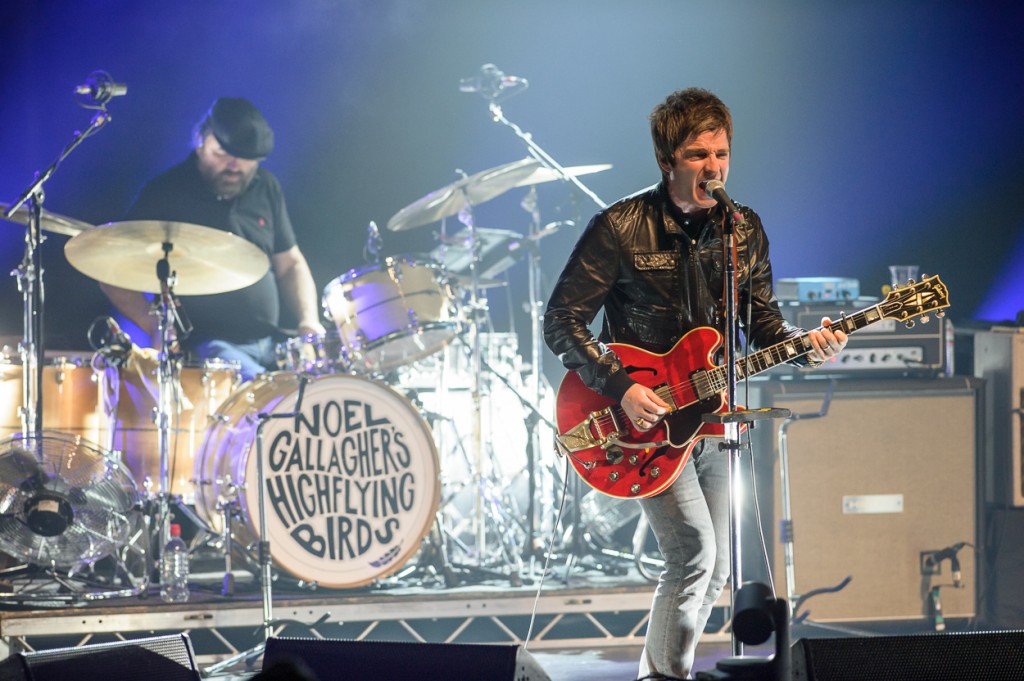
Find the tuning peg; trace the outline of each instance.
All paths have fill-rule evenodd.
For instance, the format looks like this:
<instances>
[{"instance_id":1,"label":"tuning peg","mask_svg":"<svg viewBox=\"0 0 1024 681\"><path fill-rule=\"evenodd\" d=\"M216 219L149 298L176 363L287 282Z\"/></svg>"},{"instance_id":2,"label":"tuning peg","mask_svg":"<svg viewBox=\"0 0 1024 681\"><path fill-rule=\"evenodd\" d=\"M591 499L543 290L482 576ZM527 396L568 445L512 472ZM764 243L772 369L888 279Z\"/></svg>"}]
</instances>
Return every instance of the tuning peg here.
<instances>
[{"instance_id":1,"label":"tuning peg","mask_svg":"<svg viewBox=\"0 0 1024 681\"><path fill-rule=\"evenodd\" d=\"M945 312L941 310L935 313L935 315L937 318L941 318L945 317Z\"/></svg>"},{"instance_id":2,"label":"tuning peg","mask_svg":"<svg viewBox=\"0 0 1024 681\"><path fill-rule=\"evenodd\" d=\"M930 321L930 317L928 315L924 315L920 317L920 319L921 323L926 324Z\"/></svg>"},{"instance_id":3,"label":"tuning peg","mask_svg":"<svg viewBox=\"0 0 1024 681\"><path fill-rule=\"evenodd\" d=\"M915 325L915 321L911 319L912 320L908 320L905 322L905 326L908 330L909 329L913 328Z\"/></svg>"}]
</instances>

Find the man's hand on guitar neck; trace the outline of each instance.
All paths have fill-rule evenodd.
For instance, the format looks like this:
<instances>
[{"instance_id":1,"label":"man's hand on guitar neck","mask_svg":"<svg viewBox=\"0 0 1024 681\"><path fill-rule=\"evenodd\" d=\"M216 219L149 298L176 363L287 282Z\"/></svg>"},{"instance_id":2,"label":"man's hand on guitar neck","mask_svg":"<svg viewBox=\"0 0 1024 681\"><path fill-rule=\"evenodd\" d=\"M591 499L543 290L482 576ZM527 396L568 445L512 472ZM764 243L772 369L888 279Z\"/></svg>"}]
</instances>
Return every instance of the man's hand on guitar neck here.
<instances>
[{"instance_id":1,"label":"man's hand on guitar neck","mask_svg":"<svg viewBox=\"0 0 1024 681\"><path fill-rule=\"evenodd\" d=\"M638 383L628 388L621 401L621 405L627 416L638 430L645 431L652 427L670 410L670 406L665 402L651 389Z\"/></svg>"},{"instance_id":2,"label":"man's hand on guitar neck","mask_svg":"<svg viewBox=\"0 0 1024 681\"><path fill-rule=\"evenodd\" d=\"M808 332L808 339L815 349L808 355L813 364L817 365L839 354L848 342L848 335L841 330L832 331L831 320L827 317L823 317L821 330L812 330Z\"/></svg>"}]
</instances>

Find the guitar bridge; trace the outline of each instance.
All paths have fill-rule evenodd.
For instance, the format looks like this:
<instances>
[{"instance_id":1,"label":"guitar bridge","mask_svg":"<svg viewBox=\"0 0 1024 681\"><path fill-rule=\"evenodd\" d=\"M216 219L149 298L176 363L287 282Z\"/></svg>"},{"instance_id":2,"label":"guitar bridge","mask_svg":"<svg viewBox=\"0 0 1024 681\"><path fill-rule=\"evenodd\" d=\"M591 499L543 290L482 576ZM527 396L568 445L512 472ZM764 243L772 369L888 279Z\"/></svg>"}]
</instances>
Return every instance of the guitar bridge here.
<instances>
[{"instance_id":1,"label":"guitar bridge","mask_svg":"<svg viewBox=\"0 0 1024 681\"><path fill-rule=\"evenodd\" d=\"M606 447L623 434L617 430L613 430L607 433L603 432L600 424L602 419L614 425L615 421L610 408L606 408L589 414L587 419L558 437L557 440L568 453L572 453L596 447Z\"/></svg>"}]
</instances>

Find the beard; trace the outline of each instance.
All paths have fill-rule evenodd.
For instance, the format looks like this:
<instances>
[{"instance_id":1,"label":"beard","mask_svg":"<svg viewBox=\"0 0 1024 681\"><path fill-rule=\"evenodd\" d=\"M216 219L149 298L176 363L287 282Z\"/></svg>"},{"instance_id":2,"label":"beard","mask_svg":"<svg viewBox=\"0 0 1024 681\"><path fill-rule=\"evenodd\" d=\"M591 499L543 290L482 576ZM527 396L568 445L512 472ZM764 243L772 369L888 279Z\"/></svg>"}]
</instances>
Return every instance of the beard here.
<instances>
[{"instance_id":1,"label":"beard","mask_svg":"<svg viewBox=\"0 0 1024 681\"><path fill-rule=\"evenodd\" d=\"M255 167L249 172L234 170L223 170L218 172L200 163L199 169L200 173L207 185L219 198L232 199L243 193L251 183L256 173Z\"/></svg>"}]
</instances>

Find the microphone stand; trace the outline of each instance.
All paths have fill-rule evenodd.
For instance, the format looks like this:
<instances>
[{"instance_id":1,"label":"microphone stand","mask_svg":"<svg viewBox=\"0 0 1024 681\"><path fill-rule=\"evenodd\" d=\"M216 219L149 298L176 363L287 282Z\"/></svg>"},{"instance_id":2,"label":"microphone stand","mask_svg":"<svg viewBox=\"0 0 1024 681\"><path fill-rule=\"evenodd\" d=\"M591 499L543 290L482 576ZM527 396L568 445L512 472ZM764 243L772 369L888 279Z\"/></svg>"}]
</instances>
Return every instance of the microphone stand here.
<instances>
[{"instance_id":1,"label":"microphone stand","mask_svg":"<svg viewBox=\"0 0 1024 681\"><path fill-rule=\"evenodd\" d=\"M43 271L41 245L44 240L41 223L44 184L52 177L63 160L85 139L99 131L111 118L101 103L85 131L76 131L72 140L60 153L55 161L43 173L37 173L34 181L3 213L3 218L9 218L28 200L28 222L25 239L26 245L24 258L12 275L17 277L19 289L23 298L23 326L24 338L20 348L23 370L21 426L26 437L41 442L36 436L41 434L43 429L42 380L45 354L43 333L44 307Z\"/></svg>"},{"instance_id":2,"label":"microphone stand","mask_svg":"<svg viewBox=\"0 0 1024 681\"><path fill-rule=\"evenodd\" d=\"M529 154L542 165L552 170L563 180L572 184L603 210L608 205L603 201L577 177L570 174L549 154L534 141L533 136L505 116L498 102L502 94L499 88L479 92L488 102L488 109L492 120L510 129L525 145ZM529 258L531 332L532 360L530 384L533 402L531 410L535 415L542 400L541 388L542 384L541 321L539 252L535 254L532 249ZM541 449L535 421L531 421L530 434L531 445L528 460L529 487L532 493L536 488L535 472L536 468L536 454ZM578 510L582 491L578 484L574 489L576 515L575 528L579 527ZM530 238L535 242L539 237L539 218L532 222ZM530 496L530 535L532 535L534 497ZM574 531L574 543L579 549L578 531ZM528 546L531 553L534 547ZM528 212L534 212L527 206Z\"/></svg>"},{"instance_id":3,"label":"microphone stand","mask_svg":"<svg viewBox=\"0 0 1024 681\"><path fill-rule=\"evenodd\" d=\"M295 419L301 414L305 388L312 378L305 374L299 374L299 386L294 409L286 413L259 412L254 418L258 421L255 435L256 453L257 510L260 539L258 543L263 620L261 625L263 640L251 648L236 654L209 667L203 671L203 676L207 677L228 669L241 660L246 660L246 667L250 666L264 652L267 641L273 636L275 624L280 624L280 620L273 620L272 583L273 579L271 547L267 527L267 514L265 494L266 485L264 447L264 428L271 419ZM326 620L327 616L318 620L317 624L322 623Z\"/></svg>"},{"instance_id":4,"label":"microphone stand","mask_svg":"<svg viewBox=\"0 0 1024 681\"><path fill-rule=\"evenodd\" d=\"M742 448L740 437L742 423L751 423L758 420L788 416L790 410L780 409L738 410L737 399L737 363L736 342L738 338L739 322L736 305L737 289L735 254L736 250L735 231L736 213L727 209L723 226L725 310L724 348L726 367L726 404L724 412L703 414L702 422L722 424L724 431L724 440L719 446L728 456L729 517L730 539L730 596L732 612L736 613L736 597L742 584L741 524L743 509L743 482L741 474ZM743 644L733 630L731 634L733 656L743 656Z\"/></svg>"}]
</instances>

